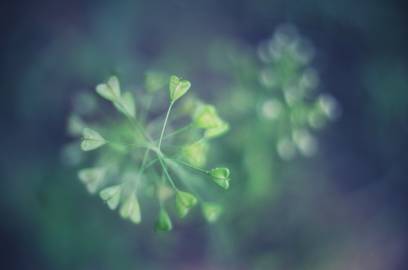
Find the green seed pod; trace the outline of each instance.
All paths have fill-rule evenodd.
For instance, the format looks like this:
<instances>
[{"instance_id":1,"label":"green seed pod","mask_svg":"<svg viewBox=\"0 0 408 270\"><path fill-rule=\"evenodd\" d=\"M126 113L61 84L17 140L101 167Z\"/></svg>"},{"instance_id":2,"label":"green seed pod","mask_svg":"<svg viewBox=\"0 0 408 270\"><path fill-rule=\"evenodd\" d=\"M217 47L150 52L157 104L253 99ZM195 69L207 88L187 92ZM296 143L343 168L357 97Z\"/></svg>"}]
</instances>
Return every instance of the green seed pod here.
<instances>
[{"instance_id":1,"label":"green seed pod","mask_svg":"<svg viewBox=\"0 0 408 270\"><path fill-rule=\"evenodd\" d=\"M229 187L229 179L222 179L216 178L212 178L213 181L218 185L225 189L228 189Z\"/></svg>"},{"instance_id":2,"label":"green seed pod","mask_svg":"<svg viewBox=\"0 0 408 270\"><path fill-rule=\"evenodd\" d=\"M120 214L122 218L126 219L130 219L133 222L137 224L141 222L141 215L139 203L137 199L136 194L133 192L122 205L120 210Z\"/></svg>"},{"instance_id":3,"label":"green seed pod","mask_svg":"<svg viewBox=\"0 0 408 270\"><path fill-rule=\"evenodd\" d=\"M215 178L226 180L229 180L230 172L229 168L221 167L219 168L215 168L210 171L210 175Z\"/></svg>"},{"instance_id":4,"label":"green seed pod","mask_svg":"<svg viewBox=\"0 0 408 270\"><path fill-rule=\"evenodd\" d=\"M168 231L172 230L172 223L170 218L167 212L164 208L161 208L157 219L156 222L155 227L156 231Z\"/></svg>"},{"instance_id":5,"label":"green seed pod","mask_svg":"<svg viewBox=\"0 0 408 270\"><path fill-rule=\"evenodd\" d=\"M176 196L176 206L179 216L182 217L186 216L190 209L196 205L198 200L197 199L195 196L190 193L182 191L177 191Z\"/></svg>"},{"instance_id":6,"label":"green seed pod","mask_svg":"<svg viewBox=\"0 0 408 270\"><path fill-rule=\"evenodd\" d=\"M97 167L93 168L89 168L83 169L78 172L78 176L81 182L84 183L88 191L92 194L96 192L100 186L102 181L104 180L106 173L106 169L102 167Z\"/></svg>"},{"instance_id":7,"label":"green seed pod","mask_svg":"<svg viewBox=\"0 0 408 270\"><path fill-rule=\"evenodd\" d=\"M229 184L230 178L229 180L230 172L228 168L215 168L210 171L210 175L211 175L213 181L220 186L225 189L227 189L229 188Z\"/></svg>"},{"instance_id":8,"label":"green seed pod","mask_svg":"<svg viewBox=\"0 0 408 270\"><path fill-rule=\"evenodd\" d=\"M111 76L106 83L103 83L96 86L96 91L99 95L108 100L113 102L119 99L121 94L120 85L118 78L115 76Z\"/></svg>"},{"instance_id":9,"label":"green seed pod","mask_svg":"<svg viewBox=\"0 0 408 270\"><path fill-rule=\"evenodd\" d=\"M170 98L171 102L175 102L178 99L185 95L188 90L190 89L191 85L191 83L190 82L186 80L182 80L176 76L174 75L173 74L170 78L169 87L170 94Z\"/></svg>"},{"instance_id":10,"label":"green seed pod","mask_svg":"<svg viewBox=\"0 0 408 270\"><path fill-rule=\"evenodd\" d=\"M214 223L218 219L221 214L223 210L221 206L217 204L213 203L203 203L202 206L202 210L204 218L210 223Z\"/></svg>"},{"instance_id":11,"label":"green seed pod","mask_svg":"<svg viewBox=\"0 0 408 270\"><path fill-rule=\"evenodd\" d=\"M228 131L229 129L229 124L223 121L221 121L217 127L208 129L205 132L205 137L208 138L208 139L217 137L222 135Z\"/></svg>"},{"instance_id":12,"label":"green seed pod","mask_svg":"<svg viewBox=\"0 0 408 270\"><path fill-rule=\"evenodd\" d=\"M222 122L222 120L220 119L214 106L210 105L203 105L199 107L198 107L194 115L193 120L195 125L200 128L208 129L215 128L219 127Z\"/></svg>"},{"instance_id":13,"label":"green seed pod","mask_svg":"<svg viewBox=\"0 0 408 270\"><path fill-rule=\"evenodd\" d=\"M96 131L89 128L84 128L83 132L83 136L81 144L81 149L84 151L90 151L96 149L105 144L106 144L106 140L97 132Z\"/></svg>"},{"instance_id":14,"label":"green seed pod","mask_svg":"<svg viewBox=\"0 0 408 270\"><path fill-rule=\"evenodd\" d=\"M114 186L108 187L102 190L99 194L102 200L103 200L107 203L108 207L112 210L116 209L120 202L121 194L121 189L122 189L121 185L116 185Z\"/></svg>"},{"instance_id":15,"label":"green seed pod","mask_svg":"<svg viewBox=\"0 0 408 270\"><path fill-rule=\"evenodd\" d=\"M187 161L192 165L198 167L202 167L206 164L208 148L208 144L204 141L200 141L183 147L182 151L182 155L186 161Z\"/></svg>"},{"instance_id":16,"label":"green seed pod","mask_svg":"<svg viewBox=\"0 0 408 270\"><path fill-rule=\"evenodd\" d=\"M184 205L176 203L176 209L177 213L180 218L184 218L188 213L190 209L185 207Z\"/></svg>"}]
</instances>

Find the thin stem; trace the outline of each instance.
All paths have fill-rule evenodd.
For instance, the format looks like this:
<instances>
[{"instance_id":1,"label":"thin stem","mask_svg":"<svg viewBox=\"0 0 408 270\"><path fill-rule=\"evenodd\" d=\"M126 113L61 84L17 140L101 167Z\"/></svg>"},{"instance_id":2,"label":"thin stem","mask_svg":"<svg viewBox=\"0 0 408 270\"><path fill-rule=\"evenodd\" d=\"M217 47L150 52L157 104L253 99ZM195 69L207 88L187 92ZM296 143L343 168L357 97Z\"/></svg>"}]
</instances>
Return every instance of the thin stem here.
<instances>
[{"instance_id":1,"label":"thin stem","mask_svg":"<svg viewBox=\"0 0 408 270\"><path fill-rule=\"evenodd\" d=\"M210 173L208 170L205 170L194 166L188 163L178 159L171 159L181 164L190 168L198 171L207 175Z\"/></svg>"},{"instance_id":2,"label":"thin stem","mask_svg":"<svg viewBox=\"0 0 408 270\"><path fill-rule=\"evenodd\" d=\"M140 168L139 167L138 178L141 175L145 168L145 165L147 161L147 158L150 150L149 148L145 151L144 155Z\"/></svg>"},{"instance_id":3,"label":"thin stem","mask_svg":"<svg viewBox=\"0 0 408 270\"><path fill-rule=\"evenodd\" d=\"M163 159L158 155L158 158L164 172L167 177L167 178L169 181L174 190L178 191L178 189L175 184L170 175L164 162L163 163Z\"/></svg>"},{"instance_id":4,"label":"thin stem","mask_svg":"<svg viewBox=\"0 0 408 270\"><path fill-rule=\"evenodd\" d=\"M154 159L152 160L144 166L143 171L155 164L158 160L159 159Z\"/></svg>"},{"instance_id":5,"label":"thin stem","mask_svg":"<svg viewBox=\"0 0 408 270\"><path fill-rule=\"evenodd\" d=\"M160 150L161 145L164 133L166 127L170 112L173 106L174 102L173 100L170 104L168 109L166 115L162 129L158 145L158 149Z\"/></svg>"},{"instance_id":6,"label":"thin stem","mask_svg":"<svg viewBox=\"0 0 408 270\"><path fill-rule=\"evenodd\" d=\"M127 146L137 148L148 148L148 145L144 144L128 143L121 143L108 140L105 139L106 142L111 145L122 146Z\"/></svg>"},{"instance_id":7,"label":"thin stem","mask_svg":"<svg viewBox=\"0 0 408 270\"><path fill-rule=\"evenodd\" d=\"M163 137L165 138L162 139L166 139L168 138L176 135L183 132L188 130L193 127L193 124L190 124L188 125L178 129L171 133Z\"/></svg>"}]
</instances>

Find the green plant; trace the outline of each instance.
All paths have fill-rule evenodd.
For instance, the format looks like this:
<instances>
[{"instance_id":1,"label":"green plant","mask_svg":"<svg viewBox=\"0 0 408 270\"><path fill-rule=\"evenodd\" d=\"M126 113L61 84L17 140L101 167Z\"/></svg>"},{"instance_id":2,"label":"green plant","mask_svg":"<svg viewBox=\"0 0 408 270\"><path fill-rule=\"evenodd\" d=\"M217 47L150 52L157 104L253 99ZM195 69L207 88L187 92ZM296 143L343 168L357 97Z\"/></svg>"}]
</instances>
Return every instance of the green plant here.
<instances>
[{"instance_id":1,"label":"green plant","mask_svg":"<svg viewBox=\"0 0 408 270\"><path fill-rule=\"evenodd\" d=\"M313 67L314 50L312 46L305 38L301 37L292 25L281 25L275 32L272 37L260 43L256 49L236 42L219 42L213 46L211 62L223 79L225 91L219 91L218 101L222 104L221 111L234 125L234 137L225 143L226 147L223 152L232 152L233 158L242 157L239 164L234 167L234 173L244 176L247 185L240 185L248 196L257 201L263 198L272 198L271 192L278 190L283 165L299 156L310 157L316 154L318 147L317 133L329 123L339 117L340 109L338 103L330 94L320 92L318 71Z\"/></svg>"},{"instance_id":2,"label":"green plant","mask_svg":"<svg viewBox=\"0 0 408 270\"><path fill-rule=\"evenodd\" d=\"M215 107L204 103L195 98L188 98L171 117L176 104L191 89L191 83L174 75L169 80L161 72L148 72L145 78L145 92L134 97L133 92L122 90L117 76L112 76L106 82L96 86L96 92L119 112L122 118L113 117L105 103L103 108L93 110L89 113L75 113L70 117L68 129L72 135L81 136L80 148L85 152L92 152L87 161L90 165L79 170L78 175L90 193L96 194L113 210L119 208L120 217L140 224L143 214L142 205L140 205L141 198L154 199L158 212L155 229L168 232L173 226L168 212L171 208L168 201L175 197L175 210L180 217L185 217L198 203L202 203L203 215L209 222L215 222L222 210L221 206L208 200L209 195L205 187L205 181L196 181L197 175L205 177L225 189L229 188L230 173L227 168L204 169L207 159L210 141L228 131L229 125L219 117ZM163 120L160 114L160 95L168 80L169 88L169 104ZM170 132L168 130L179 125L183 126ZM87 118L93 124L84 124ZM156 94L159 102L154 104ZM149 208L147 202L145 209ZM105 121L101 122L102 117Z\"/></svg>"},{"instance_id":3,"label":"green plant","mask_svg":"<svg viewBox=\"0 0 408 270\"><path fill-rule=\"evenodd\" d=\"M339 109L337 102L332 96L326 93L318 93L319 79L317 72L312 66L312 61L314 54L313 49L306 39L301 37L293 26L283 24L275 33L272 38L260 44L258 48L258 56L262 63L259 73L259 81L261 89L266 93L265 99L258 102L258 115L260 120L275 126L275 131L266 130L276 136L276 149L278 156L284 160L292 160L297 153L307 157L314 155L317 149L317 141L312 133L322 128L330 121L338 117Z\"/></svg>"}]
</instances>

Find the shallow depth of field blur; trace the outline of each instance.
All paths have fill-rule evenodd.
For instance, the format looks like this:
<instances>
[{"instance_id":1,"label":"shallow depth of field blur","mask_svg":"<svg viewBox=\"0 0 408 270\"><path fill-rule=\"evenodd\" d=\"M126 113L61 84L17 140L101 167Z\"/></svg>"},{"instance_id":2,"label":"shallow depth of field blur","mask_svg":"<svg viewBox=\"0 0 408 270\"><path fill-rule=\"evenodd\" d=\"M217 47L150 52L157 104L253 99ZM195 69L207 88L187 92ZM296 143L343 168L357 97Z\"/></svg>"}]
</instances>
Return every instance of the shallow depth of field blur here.
<instances>
[{"instance_id":1,"label":"shallow depth of field blur","mask_svg":"<svg viewBox=\"0 0 408 270\"><path fill-rule=\"evenodd\" d=\"M407 269L408 239L407 199L408 191L408 19L403 1L346 1L222 0L196 1L179 0L157 1L10 1L0 3L1 39L0 45L1 107L0 211L1 269L207 269L336 270L351 269L394 270ZM225 209L218 222L209 225L196 212L184 220L173 217L174 229L167 233L154 233L152 217L138 225L124 220L115 212L109 210L98 197L89 194L76 175L80 164L71 165L76 156L65 148L74 140L67 132L68 117L74 110L87 111L94 105L95 86L114 74L137 90L142 88L148 70L180 75L191 81L193 95L216 106L220 115L231 125L229 132L214 141L210 155L212 163L228 166L232 171L230 189L216 196ZM156 109L165 113L166 106L160 103Z\"/></svg>"}]
</instances>

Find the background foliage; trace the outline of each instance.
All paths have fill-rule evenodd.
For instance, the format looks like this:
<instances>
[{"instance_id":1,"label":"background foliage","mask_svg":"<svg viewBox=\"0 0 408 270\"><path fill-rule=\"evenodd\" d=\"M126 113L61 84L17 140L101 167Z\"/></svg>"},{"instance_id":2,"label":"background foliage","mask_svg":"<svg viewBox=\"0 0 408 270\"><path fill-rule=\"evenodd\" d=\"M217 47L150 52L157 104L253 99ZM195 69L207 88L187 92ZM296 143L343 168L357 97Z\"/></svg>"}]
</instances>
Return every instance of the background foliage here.
<instances>
[{"instance_id":1,"label":"background foliage","mask_svg":"<svg viewBox=\"0 0 408 270\"><path fill-rule=\"evenodd\" d=\"M344 269L406 269L407 235L406 202L408 103L407 31L404 1L235 1L154 1L50 1L36 2L12 1L0 3L1 51L1 147L0 196L2 256L1 265L8 269ZM94 87L113 73L142 85L146 69L182 75L191 81L197 96L220 107L220 114L231 123L231 131L220 140L211 157L232 168L231 187L222 200L226 210L218 224L208 225L195 213L185 221L176 223L174 232L156 235L148 222L136 226L117 217L96 198L89 195L77 179L76 170L64 164L60 149L72 139L66 134L66 119L78 101L85 110L94 106L88 98L76 100L79 93L93 91ZM260 98L251 76L259 72L258 46L270 38L278 26L287 23L295 25L301 36L309 41L316 53L311 65L319 75L318 93L325 92L335 97L341 107L342 116L315 134L319 147L315 155L283 161L276 154L276 148L263 129L266 125L256 125L257 115L247 115L243 118L232 112L243 107L248 99L232 102L237 86ZM232 52L235 47L241 60L232 66L219 58ZM246 67L242 80L231 79L231 72L240 67ZM245 142L254 142L246 147L238 147ZM249 188L256 177L261 180Z\"/></svg>"}]
</instances>

